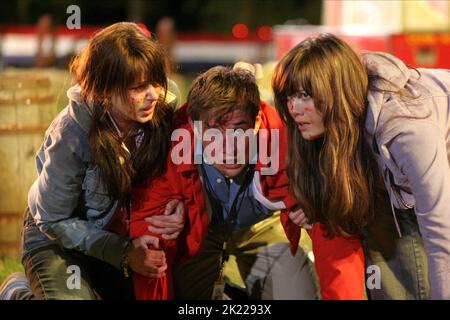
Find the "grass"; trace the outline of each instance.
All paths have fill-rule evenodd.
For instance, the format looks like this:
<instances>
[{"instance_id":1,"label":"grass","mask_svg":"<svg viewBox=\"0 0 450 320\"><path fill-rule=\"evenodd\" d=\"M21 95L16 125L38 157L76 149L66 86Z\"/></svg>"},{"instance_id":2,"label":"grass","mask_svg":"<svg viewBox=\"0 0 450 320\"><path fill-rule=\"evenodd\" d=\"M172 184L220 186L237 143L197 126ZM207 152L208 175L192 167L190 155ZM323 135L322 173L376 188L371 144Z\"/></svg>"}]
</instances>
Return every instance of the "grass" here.
<instances>
[{"instance_id":1,"label":"grass","mask_svg":"<svg viewBox=\"0 0 450 320\"><path fill-rule=\"evenodd\" d=\"M19 259L7 258L0 258L0 283L2 283L4 279L12 273L15 272L23 272L23 268L21 263Z\"/></svg>"}]
</instances>

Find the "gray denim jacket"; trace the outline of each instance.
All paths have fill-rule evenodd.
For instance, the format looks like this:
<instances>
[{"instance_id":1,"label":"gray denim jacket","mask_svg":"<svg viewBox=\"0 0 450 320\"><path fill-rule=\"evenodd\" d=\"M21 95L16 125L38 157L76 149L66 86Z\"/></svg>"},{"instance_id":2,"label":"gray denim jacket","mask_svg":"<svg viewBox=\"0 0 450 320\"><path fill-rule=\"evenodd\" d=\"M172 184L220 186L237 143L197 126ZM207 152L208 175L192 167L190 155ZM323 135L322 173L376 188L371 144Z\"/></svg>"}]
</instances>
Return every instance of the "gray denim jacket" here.
<instances>
[{"instance_id":1,"label":"gray denim jacket","mask_svg":"<svg viewBox=\"0 0 450 320\"><path fill-rule=\"evenodd\" d=\"M366 120L366 128L370 144L377 150L374 150L393 206L400 209L414 208L428 258L432 299L450 299L450 70L436 69L418 69L420 77L416 70L407 68L404 63L392 55L374 52L363 56L369 75L380 76L390 81L391 84L375 80L375 86L384 90L397 91L400 87L416 99L403 98L391 93L371 90L368 95L368 112Z\"/></svg>"},{"instance_id":2,"label":"gray denim jacket","mask_svg":"<svg viewBox=\"0 0 450 320\"><path fill-rule=\"evenodd\" d=\"M68 89L69 104L53 121L45 134L44 142L38 151L36 158L38 177L29 191L28 198L29 214L25 216L23 239L23 257L36 249L53 243L57 243L67 249L71 249L80 251L87 255L97 258L119 268L125 250L130 240L103 229L108 223L114 214L118 204L117 200L109 197L105 187L100 180L98 170L91 162L91 154L88 142L88 135L91 123L91 111L92 105L86 104L81 95L79 86ZM166 99L175 109L178 105L179 93L175 83L169 80L169 89Z\"/></svg>"}]
</instances>

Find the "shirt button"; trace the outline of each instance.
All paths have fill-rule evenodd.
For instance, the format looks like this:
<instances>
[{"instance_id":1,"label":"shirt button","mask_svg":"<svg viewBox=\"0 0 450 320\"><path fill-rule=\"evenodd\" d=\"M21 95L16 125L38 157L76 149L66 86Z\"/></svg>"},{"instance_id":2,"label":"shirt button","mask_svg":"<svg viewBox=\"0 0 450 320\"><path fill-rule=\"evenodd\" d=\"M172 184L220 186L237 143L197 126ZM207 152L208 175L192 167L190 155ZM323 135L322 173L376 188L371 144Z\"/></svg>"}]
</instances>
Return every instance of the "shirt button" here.
<instances>
[{"instance_id":1,"label":"shirt button","mask_svg":"<svg viewBox=\"0 0 450 320\"><path fill-rule=\"evenodd\" d=\"M233 179L230 179L230 183L233 183Z\"/></svg>"},{"instance_id":2,"label":"shirt button","mask_svg":"<svg viewBox=\"0 0 450 320\"><path fill-rule=\"evenodd\" d=\"M222 181L222 179L221 178L217 178L216 181L219 185Z\"/></svg>"}]
</instances>

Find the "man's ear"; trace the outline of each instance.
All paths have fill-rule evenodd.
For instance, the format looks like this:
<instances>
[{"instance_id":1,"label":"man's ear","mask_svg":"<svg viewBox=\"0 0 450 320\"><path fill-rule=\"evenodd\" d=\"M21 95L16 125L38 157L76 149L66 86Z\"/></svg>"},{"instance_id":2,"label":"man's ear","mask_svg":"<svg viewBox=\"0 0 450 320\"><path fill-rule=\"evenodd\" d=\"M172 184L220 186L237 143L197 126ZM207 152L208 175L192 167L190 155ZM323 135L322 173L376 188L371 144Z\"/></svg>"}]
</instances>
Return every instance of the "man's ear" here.
<instances>
[{"instance_id":1,"label":"man's ear","mask_svg":"<svg viewBox=\"0 0 450 320\"><path fill-rule=\"evenodd\" d=\"M254 128L254 134L256 135L258 132L262 122L262 118L260 112L259 112L257 116L256 116Z\"/></svg>"}]
</instances>

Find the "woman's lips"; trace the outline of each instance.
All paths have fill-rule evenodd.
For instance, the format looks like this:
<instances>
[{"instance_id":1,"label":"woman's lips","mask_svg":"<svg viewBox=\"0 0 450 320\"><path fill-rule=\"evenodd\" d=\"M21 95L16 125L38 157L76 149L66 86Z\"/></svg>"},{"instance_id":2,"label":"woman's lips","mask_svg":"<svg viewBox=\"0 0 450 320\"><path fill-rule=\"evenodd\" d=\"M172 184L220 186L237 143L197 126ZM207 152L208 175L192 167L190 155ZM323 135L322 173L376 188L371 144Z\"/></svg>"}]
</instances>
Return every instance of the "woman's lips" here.
<instances>
[{"instance_id":1,"label":"woman's lips","mask_svg":"<svg viewBox=\"0 0 450 320\"><path fill-rule=\"evenodd\" d=\"M148 103L145 107L140 109L140 113L141 112L145 114L148 115L152 113L156 104L156 101L152 101Z\"/></svg>"},{"instance_id":2,"label":"woman's lips","mask_svg":"<svg viewBox=\"0 0 450 320\"><path fill-rule=\"evenodd\" d=\"M300 131L304 131L308 129L309 129L309 128L311 124L312 123L304 122L297 122L297 126Z\"/></svg>"}]
</instances>

